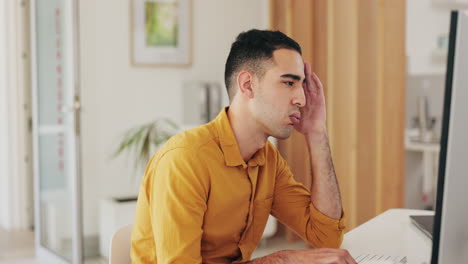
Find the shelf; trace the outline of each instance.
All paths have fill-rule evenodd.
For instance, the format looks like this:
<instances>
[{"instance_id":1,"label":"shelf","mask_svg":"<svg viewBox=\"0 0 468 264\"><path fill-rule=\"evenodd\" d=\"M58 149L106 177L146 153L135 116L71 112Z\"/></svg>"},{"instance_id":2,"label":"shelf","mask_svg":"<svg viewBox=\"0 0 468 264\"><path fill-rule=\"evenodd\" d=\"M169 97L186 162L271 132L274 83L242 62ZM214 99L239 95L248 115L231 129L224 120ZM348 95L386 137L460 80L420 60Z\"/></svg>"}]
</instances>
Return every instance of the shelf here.
<instances>
[{"instance_id":1,"label":"shelf","mask_svg":"<svg viewBox=\"0 0 468 264\"><path fill-rule=\"evenodd\" d=\"M412 141L411 137L415 137L416 135L417 130L411 129L407 129L405 133L405 149L408 151L425 152L429 152L438 153L440 150L440 143L438 142L424 142L413 140Z\"/></svg>"},{"instance_id":2,"label":"shelf","mask_svg":"<svg viewBox=\"0 0 468 264\"><path fill-rule=\"evenodd\" d=\"M424 152L433 152L438 153L440 150L440 144L436 143L429 143L417 142L406 140L405 143L405 149L409 151Z\"/></svg>"}]
</instances>

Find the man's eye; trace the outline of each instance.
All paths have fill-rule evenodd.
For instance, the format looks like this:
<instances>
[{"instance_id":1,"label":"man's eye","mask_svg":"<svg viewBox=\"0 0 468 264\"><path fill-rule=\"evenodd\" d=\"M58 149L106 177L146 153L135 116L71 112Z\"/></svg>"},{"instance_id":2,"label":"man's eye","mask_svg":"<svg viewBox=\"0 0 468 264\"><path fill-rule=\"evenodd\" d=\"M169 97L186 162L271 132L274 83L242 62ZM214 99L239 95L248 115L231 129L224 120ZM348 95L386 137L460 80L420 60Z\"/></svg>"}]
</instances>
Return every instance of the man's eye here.
<instances>
[{"instance_id":1,"label":"man's eye","mask_svg":"<svg viewBox=\"0 0 468 264\"><path fill-rule=\"evenodd\" d=\"M289 86L293 86L294 84L294 82L288 81L284 82L284 83Z\"/></svg>"}]
</instances>

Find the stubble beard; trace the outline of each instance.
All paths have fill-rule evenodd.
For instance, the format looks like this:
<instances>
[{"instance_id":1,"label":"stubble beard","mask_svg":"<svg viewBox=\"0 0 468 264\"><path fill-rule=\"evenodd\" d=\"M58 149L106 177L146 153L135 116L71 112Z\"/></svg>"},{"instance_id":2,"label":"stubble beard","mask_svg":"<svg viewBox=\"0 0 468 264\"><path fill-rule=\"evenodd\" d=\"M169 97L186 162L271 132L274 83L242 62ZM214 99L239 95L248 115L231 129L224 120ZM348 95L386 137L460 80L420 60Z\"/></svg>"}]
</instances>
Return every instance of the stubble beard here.
<instances>
[{"instance_id":1,"label":"stubble beard","mask_svg":"<svg viewBox=\"0 0 468 264\"><path fill-rule=\"evenodd\" d=\"M256 111L255 115L258 123L259 122L264 129L265 133L269 136L279 139L285 139L289 138L291 134L293 129L294 129L292 125L287 125L281 124L280 117L284 115L278 111L276 106L272 104L267 102L264 97L259 93L256 104Z\"/></svg>"}]
</instances>

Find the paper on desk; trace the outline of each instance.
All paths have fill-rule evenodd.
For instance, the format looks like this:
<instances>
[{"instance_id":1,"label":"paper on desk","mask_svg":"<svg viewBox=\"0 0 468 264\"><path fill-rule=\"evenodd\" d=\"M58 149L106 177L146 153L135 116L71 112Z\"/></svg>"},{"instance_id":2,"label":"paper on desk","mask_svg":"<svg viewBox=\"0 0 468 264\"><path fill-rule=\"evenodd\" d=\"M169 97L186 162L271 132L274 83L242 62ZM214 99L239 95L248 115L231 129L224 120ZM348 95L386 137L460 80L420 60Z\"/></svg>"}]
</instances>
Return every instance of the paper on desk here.
<instances>
[{"instance_id":1,"label":"paper on desk","mask_svg":"<svg viewBox=\"0 0 468 264\"><path fill-rule=\"evenodd\" d=\"M407 257L405 256L393 256L377 254L362 254L357 257L355 257L355 259L357 263L370 264L406 264L407 262Z\"/></svg>"}]
</instances>

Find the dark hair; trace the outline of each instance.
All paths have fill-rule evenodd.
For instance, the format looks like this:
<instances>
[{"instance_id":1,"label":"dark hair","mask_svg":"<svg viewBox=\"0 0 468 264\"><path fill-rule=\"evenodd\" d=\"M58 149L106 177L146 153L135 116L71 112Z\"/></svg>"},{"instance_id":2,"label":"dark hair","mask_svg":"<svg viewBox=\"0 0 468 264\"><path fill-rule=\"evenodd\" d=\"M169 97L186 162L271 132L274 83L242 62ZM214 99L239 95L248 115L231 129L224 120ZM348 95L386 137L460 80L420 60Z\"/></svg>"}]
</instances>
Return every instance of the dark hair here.
<instances>
[{"instance_id":1,"label":"dark hair","mask_svg":"<svg viewBox=\"0 0 468 264\"><path fill-rule=\"evenodd\" d=\"M264 63L273 57L273 52L278 49L289 49L297 51L300 55L302 53L300 45L295 41L283 33L279 31L261 30L254 29L240 33L231 47L231 49L225 65L225 83L230 100L233 94L232 83L233 75L238 73L242 68L246 68L254 73L261 79L266 72Z\"/></svg>"}]
</instances>

